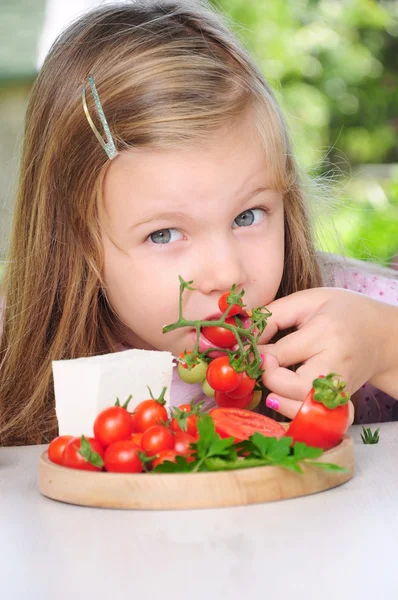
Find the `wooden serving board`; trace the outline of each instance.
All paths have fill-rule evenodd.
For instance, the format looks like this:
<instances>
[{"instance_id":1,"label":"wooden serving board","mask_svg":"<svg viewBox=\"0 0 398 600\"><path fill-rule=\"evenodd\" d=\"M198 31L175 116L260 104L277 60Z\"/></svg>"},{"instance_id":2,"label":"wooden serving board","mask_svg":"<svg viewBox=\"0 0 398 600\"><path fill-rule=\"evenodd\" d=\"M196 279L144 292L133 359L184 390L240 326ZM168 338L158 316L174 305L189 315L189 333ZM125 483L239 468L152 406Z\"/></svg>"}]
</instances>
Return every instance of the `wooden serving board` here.
<instances>
[{"instance_id":1,"label":"wooden serving board","mask_svg":"<svg viewBox=\"0 0 398 600\"><path fill-rule=\"evenodd\" d=\"M40 455L38 481L40 492L47 497L67 503L93 507L123 509L147 509L151 510L209 508L253 504L298 497L326 490L343 484L352 477L354 470L354 459L353 442L351 436L346 436L339 445L323 454L317 461L334 463L347 469L346 473L330 473L316 467L302 463L304 473L300 474L291 472L281 467L266 466L228 471L204 473L162 474L143 473L139 474L124 474L75 470L59 466L49 461L47 451Z\"/></svg>"}]
</instances>

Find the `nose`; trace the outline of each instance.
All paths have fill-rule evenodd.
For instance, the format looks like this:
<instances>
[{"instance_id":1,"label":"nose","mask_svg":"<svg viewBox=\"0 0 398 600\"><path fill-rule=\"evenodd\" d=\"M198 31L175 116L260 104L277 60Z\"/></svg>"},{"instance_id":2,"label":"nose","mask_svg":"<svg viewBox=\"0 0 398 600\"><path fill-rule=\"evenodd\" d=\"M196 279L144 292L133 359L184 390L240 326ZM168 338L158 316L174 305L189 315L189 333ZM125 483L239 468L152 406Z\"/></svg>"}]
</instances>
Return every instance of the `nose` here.
<instances>
[{"instance_id":1,"label":"nose","mask_svg":"<svg viewBox=\"0 0 398 600\"><path fill-rule=\"evenodd\" d=\"M208 295L214 292L221 293L230 290L234 283L239 290L243 286L245 278L245 273L241 258L233 239L230 240L218 237L219 238L211 242L206 242L198 254L195 259L195 272L194 287L204 294Z\"/></svg>"}]
</instances>

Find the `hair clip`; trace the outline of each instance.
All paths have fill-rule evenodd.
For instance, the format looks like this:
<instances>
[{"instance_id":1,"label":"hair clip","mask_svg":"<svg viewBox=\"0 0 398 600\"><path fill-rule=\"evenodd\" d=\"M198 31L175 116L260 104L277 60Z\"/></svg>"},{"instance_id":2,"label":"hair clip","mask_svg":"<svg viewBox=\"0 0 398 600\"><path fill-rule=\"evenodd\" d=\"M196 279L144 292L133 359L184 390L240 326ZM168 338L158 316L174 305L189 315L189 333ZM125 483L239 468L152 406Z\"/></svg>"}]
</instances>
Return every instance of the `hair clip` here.
<instances>
[{"instance_id":1,"label":"hair clip","mask_svg":"<svg viewBox=\"0 0 398 600\"><path fill-rule=\"evenodd\" d=\"M118 153L114 142L106 119L92 75L91 74L88 78L89 85L94 98L96 110L104 130L106 137L106 142L103 138L95 126L93 121L89 113L86 100L86 85L83 86L82 91L82 99L84 111L91 128L110 160L114 159Z\"/></svg>"}]
</instances>

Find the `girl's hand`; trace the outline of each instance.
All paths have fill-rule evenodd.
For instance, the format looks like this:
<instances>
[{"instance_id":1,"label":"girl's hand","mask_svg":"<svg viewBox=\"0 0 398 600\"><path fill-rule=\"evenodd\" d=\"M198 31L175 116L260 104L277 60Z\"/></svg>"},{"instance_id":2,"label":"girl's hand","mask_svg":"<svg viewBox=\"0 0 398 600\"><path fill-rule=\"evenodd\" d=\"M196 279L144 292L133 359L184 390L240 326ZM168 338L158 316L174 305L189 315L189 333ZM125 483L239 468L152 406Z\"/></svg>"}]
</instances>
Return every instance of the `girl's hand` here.
<instances>
[{"instance_id":1,"label":"girl's hand","mask_svg":"<svg viewBox=\"0 0 398 600\"><path fill-rule=\"evenodd\" d=\"M267 399L267 405L290 418L294 417L312 386L312 381L320 375L335 372L346 381L348 394L352 394L368 381L398 399L398 308L367 297L355 292L333 288L317 288L298 292L267 305L272 314L260 341L259 351L265 353L263 383L271 392ZM278 331L293 327L298 329L273 344L267 344ZM285 367L303 363L294 373Z\"/></svg>"}]
</instances>

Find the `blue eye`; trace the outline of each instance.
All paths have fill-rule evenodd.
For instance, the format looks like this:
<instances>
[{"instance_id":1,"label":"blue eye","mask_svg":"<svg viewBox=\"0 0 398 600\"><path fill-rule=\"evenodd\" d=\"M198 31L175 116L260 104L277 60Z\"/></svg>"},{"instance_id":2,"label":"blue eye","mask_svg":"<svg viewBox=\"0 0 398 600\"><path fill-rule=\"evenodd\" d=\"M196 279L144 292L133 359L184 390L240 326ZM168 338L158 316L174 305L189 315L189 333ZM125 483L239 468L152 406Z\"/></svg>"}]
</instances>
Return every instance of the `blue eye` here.
<instances>
[{"instance_id":1,"label":"blue eye","mask_svg":"<svg viewBox=\"0 0 398 600\"><path fill-rule=\"evenodd\" d=\"M182 234L176 229L163 229L152 233L149 238L154 244L161 245L167 244L171 242L182 238Z\"/></svg>"},{"instance_id":2,"label":"blue eye","mask_svg":"<svg viewBox=\"0 0 398 600\"><path fill-rule=\"evenodd\" d=\"M247 227L257 223L261 222L264 217L265 213L265 209L249 209L239 214L234 220L232 226L233 228L242 227Z\"/></svg>"}]
</instances>

